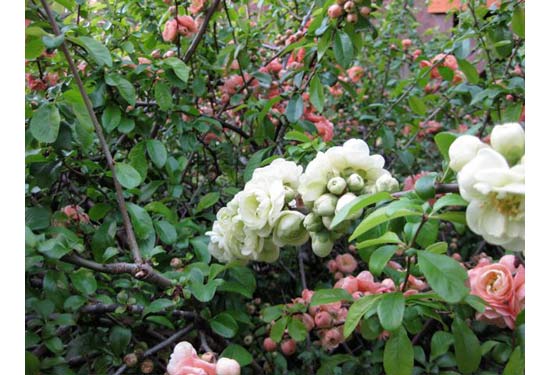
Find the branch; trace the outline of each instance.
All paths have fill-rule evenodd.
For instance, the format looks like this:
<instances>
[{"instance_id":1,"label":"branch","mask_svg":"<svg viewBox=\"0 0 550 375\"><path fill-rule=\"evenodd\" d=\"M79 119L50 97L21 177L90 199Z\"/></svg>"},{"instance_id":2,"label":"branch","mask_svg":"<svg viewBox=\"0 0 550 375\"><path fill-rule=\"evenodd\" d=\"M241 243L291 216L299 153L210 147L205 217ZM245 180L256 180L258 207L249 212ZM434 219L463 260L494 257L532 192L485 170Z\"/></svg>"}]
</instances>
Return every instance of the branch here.
<instances>
[{"instance_id":1,"label":"branch","mask_svg":"<svg viewBox=\"0 0 550 375\"><path fill-rule=\"evenodd\" d=\"M177 332L144 353L144 358L148 357L152 355L175 342L180 338L188 334L194 327L193 325L190 325ZM128 368L126 365L122 365L113 375L120 375L124 373Z\"/></svg>"},{"instance_id":2,"label":"branch","mask_svg":"<svg viewBox=\"0 0 550 375\"><path fill-rule=\"evenodd\" d=\"M183 60L185 63L189 62L193 54L198 46L204 35L208 26L210 20L217 8L221 0L214 0L205 17L197 34L193 40L190 46L184 55Z\"/></svg>"},{"instance_id":3,"label":"branch","mask_svg":"<svg viewBox=\"0 0 550 375\"><path fill-rule=\"evenodd\" d=\"M86 107L88 113L91 119L97 134L100 143L106 158L108 167L111 171L116 193L117 201L122 217L123 223L130 247L134 260L138 264L143 264L143 260L140 253L129 216L127 211L122 188L117 178L113 159L101 127L96 116L90 99L87 94L77 69L64 40L60 47L68 63ZM49 21L56 36L61 34L58 26L55 20L47 0L40 0L47 14Z\"/></svg>"},{"instance_id":4,"label":"branch","mask_svg":"<svg viewBox=\"0 0 550 375\"><path fill-rule=\"evenodd\" d=\"M164 288L168 288L172 285L172 281L154 270L149 264L145 263L138 264L121 262L117 263L101 264L81 257L73 254L69 255L66 255L61 258L62 261L99 272L110 274L124 274L126 273L131 275L135 278L142 281L146 281Z\"/></svg>"},{"instance_id":5,"label":"branch","mask_svg":"<svg viewBox=\"0 0 550 375\"><path fill-rule=\"evenodd\" d=\"M79 310L81 313L94 314L99 314L110 313L114 312L117 308L122 307L126 307L126 312L137 313L142 313L145 307L141 305L125 305L113 303L114 304L95 303L84 306ZM186 319L193 319L197 316L193 311L175 310L171 311L160 311L174 316Z\"/></svg>"}]
</instances>

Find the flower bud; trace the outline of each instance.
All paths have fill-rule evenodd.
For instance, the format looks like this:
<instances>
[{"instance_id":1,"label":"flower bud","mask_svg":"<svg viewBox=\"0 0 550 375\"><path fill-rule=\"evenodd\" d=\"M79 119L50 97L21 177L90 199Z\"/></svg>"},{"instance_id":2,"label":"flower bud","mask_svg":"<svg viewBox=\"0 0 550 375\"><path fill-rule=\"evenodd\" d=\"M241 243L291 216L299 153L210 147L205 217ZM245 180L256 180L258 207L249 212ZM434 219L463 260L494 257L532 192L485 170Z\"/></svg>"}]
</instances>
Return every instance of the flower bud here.
<instances>
[{"instance_id":1,"label":"flower bud","mask_svg":"<svg viewBox=\"0 0 550 375\"><path fill-rule=\"evenodd\" d=\"M342 7L341 6L337 4L334 4L330 6L327 11L329 17L334 19L340 17L343 13Z\"/></svg>"},{"instance_id":2,"label":"flower bud","mask_svg":"<svg viewBox=\"0 0 550 375\"><path fill-rule=\"evenodd\" d=\"M183 263L180 258L175 258L177 257L173 258L172 258L170 262L170 266L173 268L177 268L181 267Z\"/></svg>"},{"instance_id":3,"label":"flower bud","mask_svg":"<svg viewBox=\"0 0 550 375\"><path fill-rule=\"evenodd\" d=\"M145 374L149 374L153 372L154 368L154 364L152 360L148 359L147 359L143 361L140 368L142 373Z\"/></svg>"},{"instance_id":4,"label":"flower bud","mask_svg":"<svg viewBox=\"0 0 550 375\"><path fill-rule=\"evenodd\" d=\"M312 240L312 249L315 254L320 257L325 257L331 253L334 244L330 237L329 233L325 232L320 232L311 234Z\"/></svg>"},{"instance_id":5,"label":"flower bud","mask_svg":"<svg viewBox=\"0 0 550 375\"><path fill-rule=\"evenodd\" d=\"M344 10L348 13L352 13L355 8L355 3L352 1L347 1L344 5Z\"/></svg>"},{"instance_id":6,"label":"flower bud","mask_svg":"<svg viewBox=\"0 0 550 375\"><path fill-rule=\"evenodd\" d=\"M339 199L336 206L335 212L336 214L340 212L347 204L351 202L357 198L356 194L351 193L347 193L342 196ZM362 209L360 210L355 212L350 216L347 218L350 220L354 220L358 218L362 215L363 211Z\"/></svg>"},{"instance_id":7,"label":"flower bud","mask_svg":"<svg viewBox=\"0 0 550 375\"><path fill-rule=\"evenodd\" d=\"M349 190L353 192L358 192L362 190L365 184L364 183L364 179L359 175L355 173L353 173L346 180Z\"/></svg>"},{"instance_id":8,"label":"flower bud","mask_svg":"<svg viewBox=\"0 0 550 375\"><path fill-rule=\"evenodd\" d=\"M524 155L525 149L525 132L519 123L507 123L502 125L498 125L494 127L490 138L491 146L498 152L503 155L511 166L515 165L518 160Z\"/></svg>"},{"instance_id":9,"label":"flower bud","mask_svg":"<svg viewBox=\"0 0 550 375\"><path fill-rule=\"evenodd\" d=\"M308 313L304 313L303 315L302 313L301 319L308 332L309 332L315 327L315 323L313 318Z\"/></svg>"},{"instance_id":10,"label":"flower bud","mask_svg":"<svg viewBox=\"0 0 550 375\"><path fill-rule=\"evenodd\" d=\"M134 353L129 353L131 354L127 354L124 358L124 363L129 367L134 367L138 362L138 358L136 354Z\"/></svg>"},{"instance_id":11,"label":"flower bud","mask_svg":"<svg viewBox=\"0 0 550 375\"><path fill-rule=\"evenodd\" d=\"M389 174L384 174L377 179L375 184L377 192L393 192L398 191L399 187L399 184L397 180Z\"/></svg>"},{"instance_id":12,"label":"flower bud","mask_svg":"<svg viewBox=\"0 0 550 375\"><path fill-rule=\"evenodd\" d=\"M327 328L331 326L333 321L332 316L326 311L319 311L315 316L315 323L316 327L321 328Z\"/></svg>"},{"instance_id":13,"label":"flower bud","mask_svg":"<svg viewBox=\"0 0 550 375\"><path fill-rule=\"evenodd\" d=\"M470 135L462 135L453 142L449 148L449 154L450 162L449 166L456 172L459 172L462 168L465 165L475 157L480 149L488 147L488 145L480 141L477 137Z\"/></svg>"},{"instance_id":14,"label":"flower bud","mask_svg":"<svg viewBox=\"0 0 550 375\"><path fill-rule=\"evenodd\" d=\"M345 190L347 185L346 186L346 181L341 177L335 177L331 179L330 179L327 184L327 188L329 191L331 193L338 196L342 194Z\"/></svg>"},{"instance_id":15,"label":"flower bud","mask_svg":"<svg viewBox=\"0 0 550 375\"><path fill-rule=\"evenodd\" d=\"M320 216L330 216L334 214L335 209L338 198L331 194L322 194L314 203L313 212Z\"/></svg>"},{"instance_id":16,"label":"flower bud","mask_svg":"<svg viewBox=\"0 0 550 375\"><path fill-rule=\"evenodd\" d=\"M266 337L264 340L263 344L264 348L267 352L272 352L276 350L277 349L277 345L276 342L269 337Z\"/></svg>"},{"instance_id":17,"label":"flower bud","mask_svg":"<svg viewBox=\"0 0 550 375\"><path fill-rule=\"evenodd\" d=\"M281 349L284 355L286 356L290 356L294 354L296 350L296 344L295 340L291 339L287 339L281 343Z\"/></svg>"},{"instance_id":18,"label":"flower bud","mask_svg":"<svg viewBox=\"0 0 550 375\"><path fill-rule=\"evenodd\" d=\"M205 353L204 353L199 357L203 360L209 363L214 363L216 359L216 354L210 351Z\"/></svg>"},{"instance_id":19,"label":"flower bud","mask_svg":"<svg viewBox=\"0 0 550 375\"><path fill-rule=\"evenodd\" d=\"M364 17L368 17L371 11L369 7L365 6L364 6L360 8L359 13Z\"/></svg>"},{"instance_id":20,"label":"flower bud","mask_svg":"<svg viewBox=\"0 0 550 375\"><path fill-rule=\"evenodd\" d=\"M286 210L281 213L273 230L273 240L276 245L281 246L288 245L299 246L305 243L309 237L307 230L302 224L305 217L301 212Z\"/></svg>"},{"instance_id":21,"label":"flower bud","mask_svg":"<svg viewBox=\"0 0 550 375\"><path fill-rule=\"evenodd\" d=\"M322 230L323 228L323 224L320 216L318 216L313 213L309 213L305 218L303 222L303 225L308 232L317 232Z\"/></svg>"},{"instance_id":22,"label":"flower bud","mask_svg":"<svg viewBox=\"0 0 550 375\"><path fill-rule=\"evenodd\" d=\"M358 19L357 14L353 13L348 13L346 17L346 21L349 23L356 23Z\"/></svg>"},{"instance_id":23,"label":"flower bud","mask_svg":"<svg viewBox=\"0 0 550 375\"><path fill-rule=\"evenodd\" d=\"M216 366L216 375L240 375L241 371L241 370L240 366L238 362L232 359L228 358L220 358L217 363Z\"/></svg>"}]
</instances>

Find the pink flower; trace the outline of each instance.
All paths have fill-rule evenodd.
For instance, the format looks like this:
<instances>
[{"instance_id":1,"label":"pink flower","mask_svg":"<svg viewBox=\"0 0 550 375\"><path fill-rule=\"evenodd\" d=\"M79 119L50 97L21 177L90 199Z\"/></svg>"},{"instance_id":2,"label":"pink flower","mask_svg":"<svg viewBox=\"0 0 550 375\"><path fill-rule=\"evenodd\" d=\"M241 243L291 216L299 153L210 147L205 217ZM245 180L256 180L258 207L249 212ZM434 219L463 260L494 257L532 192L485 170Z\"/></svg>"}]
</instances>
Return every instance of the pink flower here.
<instances>
[{"instance_id":1,"label":"pink flower","mask_svg":"<svg viewBox=\"0 0 550 375\"><path fill-rule=\"evenodd\" d=\"M167 369L168 375L240 375L240 365L235 360L227 358L220 358L216 364L208 362L198 357L196 351L190 343L185 341L180 343L174 348L174 352L171 354Z\"/></svg>"},{"instance_id":2,"label":"pink flower","mask_svg":"<svg viewBox=\"0 0 550 375\"><path fill-rule=\"evenodd\" d=\"M315 316L315 326L319 328L327 328L331 326L333 321L331 314L325 311L319 311Z\"/></svg>"},{"instance_id":3,"label":"pink flower","mask_svg":"<svg viewBox=\"0 0 550 375\"><path fill-rule=\"evenodd\" d=\"M363 68L359 66L353 66L347 70L347 74L350 80L354 83L358 83L361 79L365 74L365 72Z\"/></svg>"},{"instance_id":4,"label":"pink flower","mask_svg":"<svg viewBox=\"0 0 550 375\"><path fill-rule=\"evenodd\" d=\"M321 344L324 349L328 350L332 350L336 348L344 341L343 330L343 326L339 326L341 327L336 327L328 330L322 335L321 340Z\"/></svg>"},{"instance_id":5,"label":"pink flower","mask_svg":"<svg viewBox=\"0 0 550 375\"><path fill-rule=\"evenodd\" d=\"M334 4L330 6L327 11L329 17L334 19L339 17L343 14L343 10L341 6L337 4Z\"/></svg>"},{"instance_id":6,"label":"pink flower","mask_svg":"<svg viewBox=\"0 0 550 375\"><path fill-rule=\"evenodd\" d=\"M525 301L525 289L524 266L516 268L513 261L513 256L505 256L497 263L487 264L487 261L482 262L468 272L471 294L476 295L486 301L488 305L483 313L477 313L476 318L501 327L506 326L514 330L516 316L523 309Z\"/></svg>"},{"instance_id":7,"label":"pink flower","mask_svg":"<svg viewBox=\"0 0 550 375\"><path fill-rule=\"evenodd\" d=\"M412 41L409 39L404 39L401 41L402 47L405 51L406 50L412 45Z\"/></svg>"},{"instance_id":8,"label":"pink flower","mask_svg":"<svg viewBox=\"0 0 550 375\"><path fill-rule=\"evenodd\" d=\"M187 37L197 32L198 30L197 25L194 19L190 16L178 16L177 18L178 28L178 32L181 36Z\"/></svg>"},{"instance_id":9,"label":"pink flower","mask_svg":"<svg viewBox=\"0 0 550 375\"><path fill-rule=\"evenodd\" d=\"M336 288L341 288L345 290L349 293L352 294L359 290L359 286L358 281L355 277L351 276L348 276L338 281L334 286Z\"/></svg>"},{"instance_id":10,"label":"pink flower","mask_svg":"<svg viewBox=\"0 0 550 375\"><path fill-rule=\"evenodd\" d=\"M203 10L204 6L205 0L192 0L190 5L189 10L191 14L195 15L198 13Z\"/></svg>"},{"instance_id":11,"label":"pink flower","mask_svg":"<svg viewBox=\"0 0 550 375\"><path fill-rule=\"evenodd\" d=\"M163 40L166 42L174 42L176 39L177 34L178 30L178 22L174 19L170 19L172 20L167 21L165 25L164 30L162 34Z\"/></svg>"},{"instance_id":12,"label":"pink flower","mask_svg":"<svg viewBox=\"0 0 550 375\"><path fill-rule=\"evenodd\" d=\"M338 268L341 272L346 273L350 273L354 272L357 267L357 262L354 257L350 254L346 253L347 254L338 255L335 260Z\"/></svg>"},{"instance_id":13,"label":"pink flower","mask_svg":"<svg viewBox=\"0 0 550 375\"><path fill-rule=\"evenodd\" d=\"M323 141L327 142L332 140L334 135L334 126L331 122L326 119L322 119L324 120L315 123L315 125L320 136L322 137Z\"/></svg>"}]
</instances>

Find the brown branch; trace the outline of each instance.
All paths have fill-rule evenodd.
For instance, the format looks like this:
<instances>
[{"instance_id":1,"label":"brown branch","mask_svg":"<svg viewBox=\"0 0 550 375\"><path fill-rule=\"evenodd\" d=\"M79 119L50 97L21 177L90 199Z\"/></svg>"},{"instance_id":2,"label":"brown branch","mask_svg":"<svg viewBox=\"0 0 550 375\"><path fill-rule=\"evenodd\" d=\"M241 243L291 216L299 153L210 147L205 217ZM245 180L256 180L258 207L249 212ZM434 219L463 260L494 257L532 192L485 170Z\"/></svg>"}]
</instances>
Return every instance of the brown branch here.
<instances>
[{"instance_id":1,"label":"brown branch","mask_svg":"<svg viewBox=\"0 0 550 375\"><path fill-rule=\"evenodd\" d=\"M126 307L126 312L135 313L141 314L144 310L144 306L140 305L125 305L113 303L114 304L94 303L83 306L79 311L82 313L91 314L102 314L115 312L116 309L120 307ZM187 319L193 319L197 316L193 311L175 310L171 311L161 311L158 313L166 313L176 317Z\"/></svg>"},{"instance_id":2,"label":"brown branch","mask_svg":"<svg viewBox=\"0 0 550 375\"><path fill-rule=\"evenodd\" d=\"M215 12L221 0L214 0L211 6L208 10L199 30L185 54L182 60L186 63L188 63L195 51L203 37L206 31L209 22L211 18Z\"/></svg>"},{"instance_id":3,"label":"brown branch","mask_svg":"<svg viewBox=\"0 0 550 375\"><path fill-rule=\"evenodd\" d=\"M172 285L172 281L154 270L149 264L145 263L138 264L121 262L115 263L102 264L86 259L74 254L66 255L61 258L62 261L99 272L110 274L130 274L135 278L142 281L146 281L164 288L168 288Z\"/></svg>"},{"instance_id":4,"label":"brown branch","mask_svg":"<svg viewBox=\"0 0 550 375\"><path fill-rule=\"evenodd\" d=\"M86 107L88 113L91 119L97 134L100 143L106 158L108 167L111 171L116 193L117 200L131 252L135 262L140 265L144 263L136 240L130 219L127 211L122 188L117 178L113 159L99 122L95 114L92 103L85 89L76 67L64 40L60 47L68 63ZM49 21L56 36L62 35L60 31L47 0L40 0L47 14Z\"/></svg>"}]
</instances>

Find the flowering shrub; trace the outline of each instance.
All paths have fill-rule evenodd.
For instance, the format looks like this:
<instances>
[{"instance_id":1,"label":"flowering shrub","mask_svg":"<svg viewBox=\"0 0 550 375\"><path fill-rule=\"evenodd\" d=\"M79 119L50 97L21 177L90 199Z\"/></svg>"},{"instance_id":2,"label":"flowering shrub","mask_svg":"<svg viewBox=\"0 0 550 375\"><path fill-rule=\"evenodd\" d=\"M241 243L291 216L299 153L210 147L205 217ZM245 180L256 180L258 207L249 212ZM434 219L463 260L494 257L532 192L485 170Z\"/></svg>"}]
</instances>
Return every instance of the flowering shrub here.
<instances>
[{"instance_id":1,"label":"flowering shrub","mask_svg":"<svg viewBox=\"0 0 550 375\"><path fill-rule=\"evenodd\" d=\"M462 7L448 14L425 17L422 2L409 0L311 1L140 0L112 1L26 1L25 50L25 198L25 349L27 374L389 374L522 374L525 355L525 213L524 2L465 0ZM446 31L428 25L436 19Z\"/></svg>"}]
</instances>

